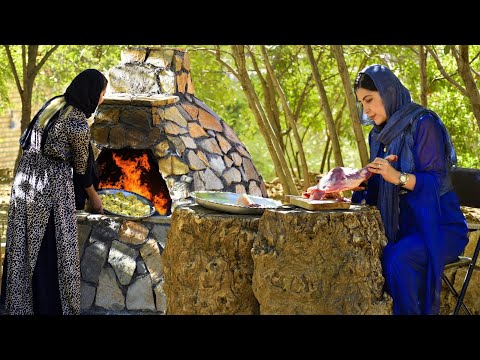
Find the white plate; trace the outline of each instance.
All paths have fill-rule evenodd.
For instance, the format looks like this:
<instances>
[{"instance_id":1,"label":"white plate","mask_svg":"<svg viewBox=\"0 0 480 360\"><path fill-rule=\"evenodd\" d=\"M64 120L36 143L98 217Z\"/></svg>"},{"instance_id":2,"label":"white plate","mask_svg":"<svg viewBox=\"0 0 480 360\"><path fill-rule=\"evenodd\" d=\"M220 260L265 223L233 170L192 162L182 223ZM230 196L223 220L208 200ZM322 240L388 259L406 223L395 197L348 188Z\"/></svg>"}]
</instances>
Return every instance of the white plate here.
<instances>
[{"instance_id":1,"label":"white plate","mask_svg":"<svg viewBox=\"0 0 480 360\"><path fill-rule=\"evenodd\" d=\"M235 204L241 194L229 192L209 191L196 191L189 194L194 199L197 204L210 209L231 213L240 214L262 214L265 209L274 209L282 205L282 203L278 201L266 198L251 195L247 195L251 201L260 206L256 207L251 207Z\"/></svg>"}]
</instances>

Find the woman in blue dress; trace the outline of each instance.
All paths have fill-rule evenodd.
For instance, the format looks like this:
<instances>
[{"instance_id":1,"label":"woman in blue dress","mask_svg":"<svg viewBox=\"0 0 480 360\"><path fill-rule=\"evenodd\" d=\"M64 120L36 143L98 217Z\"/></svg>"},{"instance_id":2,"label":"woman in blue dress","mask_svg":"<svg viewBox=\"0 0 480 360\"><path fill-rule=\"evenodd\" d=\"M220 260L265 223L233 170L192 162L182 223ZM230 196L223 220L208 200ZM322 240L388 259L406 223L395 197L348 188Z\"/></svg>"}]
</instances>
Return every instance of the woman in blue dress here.
<instances>
[{"instance_id":1,"label":"woman in blue dress","mask_svg":"<svg viewBox=\"0 0 480 360\"><path fill-rule=\"evenodd\" d=\"M456 154L447 130L437 114L412 101L409 92L391 70L382 65L371 65L362 70L355 79L354 88L361 121L364 125L374 125L369 134L370 158L368 169L374 174L368 181L367 190L354 192L352 202L360 202L364 199L367 204L376 205L380 211L388 241L382 256L382 264L387 292L393 297L393 313L401 315L413 314L434 315L439 313L443 266L447 263L453 261L463 252L468 240L468 228L450 179L450 170L456 163Z\"/></svg>"}]
</instances>

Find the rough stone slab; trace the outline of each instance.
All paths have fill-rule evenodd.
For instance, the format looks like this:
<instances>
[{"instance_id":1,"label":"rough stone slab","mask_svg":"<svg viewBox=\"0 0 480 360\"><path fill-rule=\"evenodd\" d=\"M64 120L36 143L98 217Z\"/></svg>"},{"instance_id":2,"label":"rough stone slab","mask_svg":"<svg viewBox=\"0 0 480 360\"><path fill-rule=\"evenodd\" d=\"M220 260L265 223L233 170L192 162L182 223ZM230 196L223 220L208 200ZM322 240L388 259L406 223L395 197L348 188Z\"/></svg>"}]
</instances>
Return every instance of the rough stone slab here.
<instances>
[{"instance_id":1,"label":"rough stone slab","mask_svg":"<svg viewBox=\"0 0 480 360\"><path fill-rule=\"evenodd\" d=\"M136 94L155 93L160 94L161 90L157 80L156 67L143 63L127 63L116 66L110 69L108 74L109 76L109 85L112 93L125 93Z\"/></svg>"},{"instance_id":2,"label":"rough stone slab","mask_svg":"<svg viewBox=\"0 0 480 360\"><path fill-rule=\"evenodd\" d=\"M217 140L220 146L220 147L225 154L229 153L228 152L232 147L232 146L224 137L219 134L217 134Z\"/></svg>"},{"instance_id":3,"label":"rough stone slab","mask_svg":"<svg viewBox=\"0 0 480 360\"><path fill-rule=\"evenodd\" d=\"M231 127L224 122L223 125L223 135L231 141L238 144L242 144L242 143Z\"/></svg>"},{"instance_id":4,"label":"rough stone slab","mask_svg":"<svg viewBox=\"0 0 480 360\"><path fill-rule=\"evenodd\" d=\"M140 250L140 253L145 263L150 274L151 279L153 284L157 284L161 279L163 275L163 264L162 257L159 246L156 240L150 238L146 243Z\"/></svg>"},{"instance_id":5,"label":"rough stone slab","mask_svg":"<svg viewBox=\"0 0 480 360\"><path fill-rule=\"evenodd\" d=\"M199 144L201 148L205 150L210 153L214 153L219 155L223 155L221 150L217 142L214 138L208 138L210 139L201 140Z\"/></svg>"},{"instance_id":6,"label":"rough stone slab","mask_svg":"<svg viewBox=\"0 0 480 360\"><path fill-rule=\"evenodd\" d=\"M186 87L187 93L193 95L195 92L195 87L192 78L191 74L189 74L187 78L187 85Z\"/></svg>"},{"instance_id":7,"label":"rough stone slab","mask_svg":"<svg viewBox=\"0 0 480 360\"><path fill-rule=\"evenodd\" d=\"M81 301L80 306L82 310L84 309L88 309L92 306L95 296L96 288L82 281L80 290L81 294Z\"/></svg>"},{"instance_id":8,"label":"rough stone slab","mask_svg":"<svg viewBox=\"0 0 480 360\"><path fill-rule=\"evenodd\" d=\"M126 301L127 310L156 311L154 300L151 280L149 276L144 276L136 279L129 287L127 292Z\"/></svg>"},{"instance_id":9,"label":"rough stone slab","mask_svg":"<svg viewBox=\"0 0 480 360\"><path fill-rule=\"evenodd\" d=\"M223 175L224 178L227 184L228 185L229 185L233 182L240 182L241 178L241 176L240 171L235 168L229 168Z\"/></svg>"},{"instance_id":10,"label":"rough stone slab","mask_svg":"<svg viewBox=\"0 0 480 360\"><path fill-rule=\"evenodd\" d=\"M167 136L168 140L174 145L170 148L174 149L174 152L180 157L182 156L186 149L185 143L178 137L172 136Z\"/></svg>"},{"instance_id":11,"label":"rough stone slab","mask_svg":"<svg viewBox=\"0 0 480 360\"><path fill-rule=\"evenodd\" d=\"M176 107L172 106L165 109L164 112L163 118L174 122L178 125L182 127L186 127L187 126L187 122Z\"/></svg>"},{"instance_id":12,"label":"rough stone slab","mask_svg":"<svg viewBox=\"0 0 480 360\"><path fill-rule=\"evenodd\" d=\"M110 147L115 148L113 149L118 149L122 148L126 146L126 129L122 126L116 126L118 127L111 128L108 138L109 138ZM100 143L105 145L108 143ZM94 139L97 139L96 135Z\"/></svg>"},{"instance_id":13,"label":"rough stone slab","mask_svg":"<svg viewBox=\"0 0 480 360\"><path fill-rule=\"evenodd\" d=\"M199 108L195 106L188 103L183 102L181 105L188 113L192 119L197 119L198 117L199 112Z\"/></svg>"},{"instance_id":14,"label":"rough stone slab","mask_svg":"<svg viewBox=\"0 0 480 360\"><path fill-rule=\"evenodd\" d=\"M384 279L382 275L381 256L386 240L379 212L375 207L360 210L344 211L320 211L312 212L301 210L266 210L260 220L258 236L253 245L252 255L254 263L253 291L260 304L260 314L311 314L380 315L392 313L392 301L390 296L383 292Z\"/></svg>"},{"instance_id":15,"label":"rough stone slab","mask_svg":"<svg viewBox=\"0 0 480 360\"><path fill-rule=\"evenodd\" d=\"M147 143L146 138L147 140L146 134L148 133L141 130L133 128L129 128L125 133L125 141L127 146L131 148L137 149L138 148L144 148L145 144Z\"/></svg>"},{"instance_id":16,"label":"rough stone slab","mask_svg":"<svg viewBox=\"0 0 480 360\"><path fill-rule=\"evenodd\" d=\"M96 241L88 246L85 251L83 258L81 262L81 274L83 280L97 284L99 280L99 275L107 258L109 247L108 249L108 245L100 241Z\"/></svg>"},{"instance_id":17,"label":"rough stone slab","mask_svg":"<svg viewBox=\"0 0 480 360\"><path fill-rule=\"evenodd\" d=\"M106 105L134 106L147 106L145 107L163 106L175 103L179 101L179 97L174 95L163 94L153 93L138 94L124 93L107 93L105 95L103 103L99 106L99 110Z\"/></svg>"},{"instance_id":18,"label":"rough stone slab","mask_svg":"<svg viewBox=\"0 0 480 360\"><path fill-rule=\"evenodd\" d=\"M193 190L196 191L204 191L205 189L205 177L204 172L200 171L196 171L193 175L193 185L194 183Z\"/></svg>"},{"instance_id":19,"label":"rough stone slab","mask_svg":"<svg viewBox=\"0 0 480 360\"><path fill-rule=\"evenodd\" d=\"M84 250L84 246L86 242L89 237L92 230L92 228L90 225L82 224L78 224L78 236L79 250L80 258L81 260Z\"/></svg>"},{"instance_id":20,"label":"rough stone slab","mask_svg":"<svg viewBox=\"0 0 480 360\"><path fill-rule=\"evenodd\" d=\"M243 156L247 158L251 159L251 157L247 150L243 147L245 146L236 146L236 150Z\"/></svg>"},{"instance_id":21,"label":"rough stone slab","mask_svg":"<svg viewBox=\"0 0 480 360\"><path fill-rule=\"evenodd\" d=\"M125 49L121 51L121 63L140 62L144 62L146 58L147 50L145 49L135 48L131 48L133 49Z\"/></svg>"},{"instance_id":22,"label":"rough stone slab","mask_svg":"<svg viewBox=\"0 0 480 360\"><path fill-rule=\"evenodd\" d=\"M160 81L161 92L168 94L172 94L175 93L175 74L173 71L166 69L159 71L158 75L159 83Z\"/></svg>"},{"instance_id":23,"label":"rough stone slab","mask_svg":"<svg viewBox=\"0 0 480 360\"><path fill-rule=\"evenodd\" d=\"M173 54L173 50L167 51L163 49L152 49L149 54L148 58L146 59L146 63L149 63L157 67L160 67L165 68L170 67L172 60Z\"/></svg>"},{"instance_id":24,"label":"rough stone slab","mask_svg":"<svg viewBox=\"0 0 480 360\"><path fill-rule=\"evenodd\" d=\"M214 116L208 112L202 109L199 109L199 113L198 118L200 123L204 129L209 129L214 130L218 132L222 132L222 127L221 123L219 119L216 118L219 116Z\"/></svg>"},{"instance_id":25,"label":"rough stone slab","mask_svg":"<svg viewBox=\"0 0 480 360\"><path fill-rule=\"evenodd\" d=\"M154 288L156 307L157 312L160 312L164 314L166 313L167 304L166 300L166 296L163 287L164 287L164 283L162 280L161 282L157 284Z\"/></svg>"},{"instance_id":26,"label":"rough stone slab","mask_svg":"<svg viewBox=\"0 0 480 360\"><path fill-rule=\"evenodd\" d=\"M177 92L184 93L185 93L185 90L187 82L187 76L188 74L184 72L181 73L176 75Z\"/></svg>"},{"instance_id":27,"label":"rough stone slab","mask_svg":"<svg viewBox=\"0 0 480 360\"><path fill-rule=\"evenodd\" d=\"M181 70L183 61L183 58L177 54L174 55L175 71L177 72Z\"/></svg>"},{"instance_id":28,"label":"rough stone slab","mask_svg":"<svg viewBox=\"0 0 480 360\"><path fill-rule=\"evenodd\" d=\"M103 214L101 220L93 229L90 235L89 243L92 243L97 241L106 243L110 244L112 240L117 238L118 234L119 224L113 220L103 218Z\"/></svg>"},{"instance_id":29,"label":"rough stone slab","mask_svg":"<svg viewBox=\"0 0 480 360\"><path fill-rule=\"evenodd\" d=\"M119 120L120 111L120 107L106 105L104 101L98 108L97 113L96 111L94 122L97 124L117 124Z\"/></svg>"},{"instance_id":30,"label":"rough stone slab","mask_svg":"<svg viewBox=\"0 0 480 360\"><path fill-rule=\"evenodd\" d=\"M230 168L233 164L233 160L228 157L228 155L224 155L224 160L227 168Z\"/></svg>"},{"instance_id":31,"label":"rough stone slab","mask_svg":"<svg viewBox=\"0 0 480 360\"><path fill-rule=\"evenodd\" d=\"M240 154L236 153L238 152L233 152L229 155L231 156L233 161L236 166L238 166L242 165L243 161L243 159Z\"/></svg>"},{"instance_id":32,"label":"rough stone slab","mask_svg":"<svg viewBox=\"0 0 480 360\"><path fill-rule=\"evenodd\" d=\"M138 251L132 248L127 245L115 240L112 243L109 253L108 261L112 266L119 280L122 285L128 285L130 282L134 273L136 266L136 259L138 255Z\"/></svg>"},{"instance_id":33,"label":"rough stone slab","mask_svg":"<svg viewBox=\"0 0 480 360\"><path fill-rule=\"evenodd\" d=\"M199 149L196 153L197 155L203 163L207 166L209 166L209 161L206 155L200 150Z\"/></svg>"},{"instance_id":34,"label":"rough stone slab","mask_svg":"<svg viewBox=\"0 0 480 360\"><path fill-rule=\"evenodd\" d=\"M260 188L255 181L251 181L249 182L248 193L251 195L258 196L262 196L262 192Z\"/></svg>"},{"instance_id":35,"label":"rough stone slab","mask_svg":"<svg viewBox=\"0 0 480 360\"><path fill-rule=\"evenodd\" d=\"M164 286L167 302L167 314L258 314L259 310L257 301L253 293L251 281L253 272L253 263L251 255L251 249L258 230L259 216L227 214L209 210L197 205L177 207L172 215L171 227L168 233L166 247L162 256L164 264Z\"/></svg>"},{"instance_id":36,"label":"rough stone slab","mask_svg":"<svg viewBox=\"0 0 480 360\"><path fill-rule=\"evenodd\" d=\"M188 132L189 132L191 137L194 138L196 138L204 136L208 136L208 135L203 128L199 125L195 123L189 123L188 126Z\"/></svg>"},{"instance_id":37,"label":"rough stone slab","mask_svg":"<svg viewBox=\"0 0 480 360\"><path fill-rule=\"evenodd\" d=\"M183 66L185 70L189 71L191 70L191 66L189 54L185 52L184 54L183 61Z\"/></svg>"},{"instance_id":38,"label":"rough stone slab","mask_svg":"<svg viewBox=\"0 0 480 360\"><path fill-rule=\"evenodd\" d=\"M125 309L125 298L120 288L117 283L116 277L113 269L109 267L103 269L100 275L99 280L99 284L97 288L97 294L95 300L95 305L109 310L119 311Z\"/></svg>"},{"instance_id":39,"label":"rough stone slab","mask_svg":"<svg viewBox=\"0 0 480 360\"><path fill-rule=\"evenodd\" d=\"M177 157L173 156L171 157L172 161L172 174L175 175L181 175L188 174L189 172L189 166L186 164L180 159Z\"/></svg>"},{"instance_id":40,"label":"rough stone slab","mask_svg":"<svg viewBox=\"0 0 480 360\"><path fill-rule=\"evenodd\" d=\"M165 140L155 146L153 151L154 151L155 156L161 158L165 157L168 153L169 147L169 142Z\"/></svg>"},{"instance_id":41,"label":"rough stone slab","mask_svg":"<svg viewBox=\"0 0 480 360\"><path fill-rule=\"evenodd\" d=\"M137 260L136 265L136 270L137 274L142 275L146 274L147 273L147 269L145 263L144 264L143 260Z\"/></svg>"},{"instance_id":42,"label":"rough stone slab","mask_svg":"<svg viewBox=\"0 0 480 360\"><path fill-rule=\"evenodd\" d=\"M245 188L242 184L237 184L235 187L235 191L233 191L240 194L241 193L245 193L247 192Z\"/></svg>"},{"instance_id":43,"label":"rough stone slab","mask_svg":"<svg viewBox=\"0 0 480 360\"><path fill-rule=\"evenodd\" d=\"M222 182L209 167L205 171L204 175L205 185L206 190L222 190L224 186Z\"/></svg>"},{"instance_id":44,"label":"rough stone slab","mask_svg":"<svg viewBox=\"0 0 480 360\"><path fill-rule=\"evenodd\" d=\"M190 165L189 165L192 170L202 170L206 168L206 166L204 163L198 156L194 151L189 151L187 157L188 160Z\"/></svg>"},{"instance_id":45,"label":"rough stone slab","mask_svg":"<svg viewBox=\"0 0 480 360\"><path fill-rule=\"evenodd\" d=\"M185 128L182 128L174 123L169 121L164 121L163 124L165 131L167 134L172 135L184 134L188 132L189 131Z\"/></svg>"},{"instance_id":46,"label":"rough stone slab","mask_svg":"<svg viewBox=\"0 0 480 360\"><path fill-rule=\"evenodd\" d=\"M243 167L245 171L246 176L248 180L254 180L258 181L260 180L257 172L254 166L252 161L248 158L244 158L243 161Z\"/></svg>"},{"instance_id":47,"label":"rough stone slab","mask_svg":"<svg viewBox=\"0 0 480 360\"><path fill-rule=\"evenodd\" d=\"M197 146L194 140L189 136L182 136L180 137L183 142L184 143L186 148L195 149L197 148Z\"/></svg>"},{"instance_id":48,"label":"rough stone slab","mask_svg":"<svg viewBox=\"0 0 480 360\"><path fill-rule=\"evenodd\" d=\"M145 134L141 136L147 136L148 132L150 131L153 124L151 109L147 107L142 107L124 106L120 112L119 119L119 123L127 125L131 127L135 127L145 133Z\"/></svg>"},{"instance_id":49,"label":"rough stone slab","mask_svg":"<svg viewBox=\"0 0 480 360\"><path fill-rule=\"evenodd\" d=\"M152 237L158 242L161 247L160 251L163 252L164 249L166 245L167 235L168 231L170 227L170 224L166 225L157 224L152 228L151 233Z\"/></svg>"},{"instance_id":50,"label":"rough stone slab","mask_svg":"<svg viewBox=\"0 0 480 360\"><path fill-rule=\"evenodd\" d=\"M226 168L224 161L222 156L217 156L213 155L210 157L209 166L217 175L222 175L222 174Z\"/></svg>"},{"instance_id":51,"label":"rough stone slab","mask_svg":"<svg viewBox=\"0 0 480 360\"><path fill-rule=\"evenodd\" d=\"M142 244L146 242L149 229L144 225L135 221L126 220L122 224L119 231L118 238L122 242L126 244L137 245Z\"/></svg>"}]
</instances>

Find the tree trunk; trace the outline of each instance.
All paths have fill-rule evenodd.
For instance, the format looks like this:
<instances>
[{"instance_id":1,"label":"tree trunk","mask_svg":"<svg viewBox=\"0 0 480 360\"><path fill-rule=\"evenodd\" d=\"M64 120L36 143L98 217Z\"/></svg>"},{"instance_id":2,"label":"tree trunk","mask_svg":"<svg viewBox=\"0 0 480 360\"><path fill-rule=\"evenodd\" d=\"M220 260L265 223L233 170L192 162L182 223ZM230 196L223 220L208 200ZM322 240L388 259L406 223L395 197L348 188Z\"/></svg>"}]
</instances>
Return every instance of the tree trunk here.
<instances>
[{"instance_id":1,"label":"tree trunk","mask_svg":"<svg viewBox=\"0 0 480 360\"><path fill-rule=\"evenodd\" d=\"M458 65L459 73L465 85L465 88L471 103L473 112L475 117L477 121L478 128L480 131L480 95L470 68L469 57L469 50L468 45L459 45L459 54L455 57Z\"/></svg>"},{"instance_id":2,"label":"tree trunk","mask_svg":"<svg viewBox=\"0 0 480 360\"><path fill-rule=\"evenodd\" d=\"M343 84L351 121L356 140L362 167L369 163L369 159L368 152L361 124L358 118L358 115L355 96L352 89L352 86L344 56L342 46L340 45L333 45L332 49L337 62L337 65Z\"/></svg>"},{"instance_id":3,"label":"tree trunk","mask_svg":"<svg viewBox=\"0 0 480 360\"><path fill-rule=\"evenodd\" d=\"M321 106L323 107L327 126L332 143L332 147L334 155L335 161L336 166L343 166L343 161L341 153L340 145L333 118L331 110L328 102L328 98L320 76L320 74L313 53L312 49L310 45L306 45L305 47L309 62L312 68L313 75L320 97Z\"/></svg>"},{"instance_id":4,"label":"tree trunk","mask_svg":"<svg viewBox=\"0 0 480 360\"><path fill-rule=\"evenodd\" d=\"M267 75L265 79L257 63L255 54L251 50L248 46L247 48L251 60L261 84L262 85L265 108L267 118L269 119L272 126L273 131L277 140L280 144L282 148L282 151L285 151L285 147L282 140L280 123L279 118L279 113L277 103L274 92L271 78Z\"/></svg>"},{"instance_id":5,"label":"tree trunk","mask_svg":"<svg viewBox=\"0 0 480 360\"><path fill-rule=\"evenodd\" d=\"M322 157L322 159L319 171L322 175L324 173L327 161L327 159L330 149L330 138L331 137L327 136L327 140L325 142L324 149Z\"/></svg>"},{"instance_id":6,"label":"tree trunk","mask_svg":"<svg viewBox=\"0 0 480 360\"><path fill-rule=\"evenodd\" d=\"M291 171L287 164L279 141L277 141L271 124L266 116L247 71L246 66L246 61L243 46L239 45L240 46L232 46L233 54L237 65L239 78L249 103L250 107L253 111L261 132L265 140L274 164L276 172L284 189L284 194L298 195L298 191L295 184Z\"/></svg>"},{"instance_id":7,"label":"tree trunk","mask_svg":"<svg viewBox=\"0 0 480 360\"><path fill-rule=\"evenodd\" d=\"M420 89L421 105L425 107L427 107L427 53L423 45L419 45L419 59L420 81Z\"/></svg>"},{"instance_id":8,"label":"tree trunk","mask_svg":"<svg viewBox=\"0 0 480 360\"><path fill-rule=\"evenodd\" d=\"M32 111L32 92L35 79L40 70L51 55L58 47L60 45L56 45L50 48L37 64L39 45L22 45L22 63L21 76L20 76L16 66L9 46L5 44L5 48L12 73L21 99L22 104L21 135L24 132L32 118L31 109ZM15 171L22 155L22 151L19 151L14 167Z\"/></svg>"},{"instance_id":9,"label":"tree trunk","mask_svg":"<svg viewBox=\"0 0 480 360\"><path fill-rule=\"evenodd\" d=\"M283 106L287 120L288 120L292 129L299 154L302 167L303 176L304 180L304 190L306 190L308 186L308 167L305 156L302 143L299 135L295 120L289 106L285 95L281 86L272 69L265 46L261 46L262 51L266 68L273 81L273 84L277 93L279 96Z\"/></svg>"}]
</instances>

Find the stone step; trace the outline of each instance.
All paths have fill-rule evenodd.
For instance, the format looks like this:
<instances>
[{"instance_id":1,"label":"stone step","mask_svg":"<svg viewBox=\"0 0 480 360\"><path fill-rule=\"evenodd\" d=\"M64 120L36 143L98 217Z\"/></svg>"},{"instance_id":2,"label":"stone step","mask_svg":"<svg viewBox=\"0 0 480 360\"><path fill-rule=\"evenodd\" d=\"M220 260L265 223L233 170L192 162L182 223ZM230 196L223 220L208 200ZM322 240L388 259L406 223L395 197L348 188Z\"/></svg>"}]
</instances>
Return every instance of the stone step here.
<instances>
[{"instance_id":1,"label":"stone step","mask_svg":"<svg viewBox=\"0 0 480 360\"><path fill-rule=\"evenodd\" d=\"M117 105L148 106L162 106L175 103L179 101L179 97L174 95L158 94L141 94L119 93L108 93L104 95L104 100L103 104L108 105Z\"/></svg>"}]
</instances>

